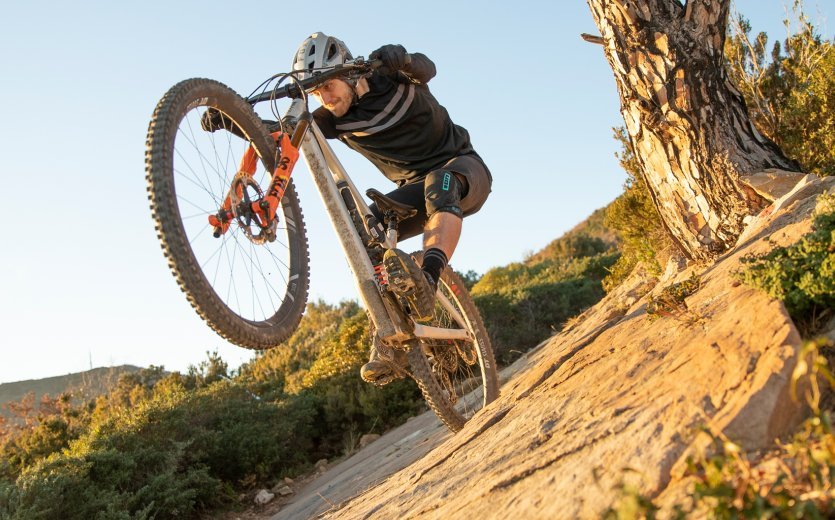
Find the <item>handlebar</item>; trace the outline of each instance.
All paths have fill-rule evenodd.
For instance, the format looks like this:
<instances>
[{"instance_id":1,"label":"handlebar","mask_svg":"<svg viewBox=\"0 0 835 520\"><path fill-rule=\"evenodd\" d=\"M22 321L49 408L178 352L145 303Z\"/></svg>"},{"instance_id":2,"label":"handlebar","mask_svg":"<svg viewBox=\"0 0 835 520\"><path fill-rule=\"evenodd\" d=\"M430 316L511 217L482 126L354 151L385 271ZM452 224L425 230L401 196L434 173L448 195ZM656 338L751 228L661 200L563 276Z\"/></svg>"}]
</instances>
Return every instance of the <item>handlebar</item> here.
<instances>
[{"instance_id":1,"label":"handlebar","mask_svg":"<svg viewBox=\"0 0 835 520\"><path fill-rule=\"evenodd\" d=\"M370 72L377 69L383 65L382 61L378 59L370 61L365 61L360 57L350 63L338 65L329 70L316 74L309 78L295 82L289 83L285 85L247 98L248 102L253 105L260 102L284 98L297 98L302 96L302 91L308 91L332 79L358 72L361 73ZM407 65L411 62L411 56L407 53L405 61Z\"/></svg>"}]
</instances>

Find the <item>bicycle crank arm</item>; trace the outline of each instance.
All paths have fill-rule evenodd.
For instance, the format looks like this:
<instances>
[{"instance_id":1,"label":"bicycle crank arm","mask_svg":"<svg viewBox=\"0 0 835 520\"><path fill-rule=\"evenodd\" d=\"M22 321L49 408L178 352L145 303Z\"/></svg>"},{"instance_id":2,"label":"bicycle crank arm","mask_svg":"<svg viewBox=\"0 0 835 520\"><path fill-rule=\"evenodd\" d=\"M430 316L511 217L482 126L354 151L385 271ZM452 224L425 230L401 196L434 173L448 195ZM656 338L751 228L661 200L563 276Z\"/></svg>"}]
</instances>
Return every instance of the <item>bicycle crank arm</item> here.
<instances>
[{"instance_id":1,"label":"bicycle crank arm","mask_svg":"<svg viewBox=\"0 0 835 520\"><path fill-rule=\"evenodd\" d=\"M464 329L451 329L428 326L419 324L415 324L413 333L416 338L423 339L458 340L474 341L473 335L468 331Z\"/></svg>"}]
</instances>

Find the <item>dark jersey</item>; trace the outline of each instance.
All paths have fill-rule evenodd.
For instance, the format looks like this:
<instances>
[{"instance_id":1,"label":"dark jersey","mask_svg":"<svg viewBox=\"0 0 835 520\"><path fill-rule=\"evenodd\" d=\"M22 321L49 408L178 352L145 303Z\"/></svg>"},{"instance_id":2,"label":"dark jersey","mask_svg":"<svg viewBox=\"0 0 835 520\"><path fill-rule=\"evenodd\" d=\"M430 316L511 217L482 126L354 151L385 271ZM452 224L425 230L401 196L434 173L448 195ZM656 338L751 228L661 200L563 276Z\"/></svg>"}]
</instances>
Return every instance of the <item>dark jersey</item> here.
<instances>
[{"instance_id":1,"label":"dark jersey","mask_svg":"<svg viewBox=\"0 0 835 520\"><path fill-rule=\"evenodd\" d=\"M344 116L336 117L322 106L312 114L325 137L339 139L374 163L386 177L400 185L421 177L457 156L475 153L466 130L452 122L446 110L430 92L426 84L435 74L435 65L424 54L414 53L405 73L387 75L376 71L368 77L369 91L357 100Z\"/></svg>"}]
</instances>

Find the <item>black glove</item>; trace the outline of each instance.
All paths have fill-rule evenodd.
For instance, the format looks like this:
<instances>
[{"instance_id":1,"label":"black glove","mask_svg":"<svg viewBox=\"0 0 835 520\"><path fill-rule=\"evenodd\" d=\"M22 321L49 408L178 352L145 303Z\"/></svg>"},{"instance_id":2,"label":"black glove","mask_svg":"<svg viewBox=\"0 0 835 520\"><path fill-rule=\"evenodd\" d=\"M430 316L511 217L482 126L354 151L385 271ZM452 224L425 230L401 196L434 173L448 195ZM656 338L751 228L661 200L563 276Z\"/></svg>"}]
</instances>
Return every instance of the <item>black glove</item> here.
<instances>
[{"instance_id":1,"label":"black glove","mask_svg":"<svg viewBox=\"0 0 835 520\"><path fill-rule=\"evenodd\" d=\"M402 70L406 67L407 61L407 53L405 48L401 45L388 44L381 47L370 54L369 59L373 61L378 59L382 61L382 65L392 73Z\"/></svg>"},{"instance_id":2,"label":"black glove","mask_svg":"<svg viewBox=\"0 0 835 520\"><path fill-rule=\"evenodd\" d=\"M210 107L201 117L201 126L203 130L210 132L214 132L217 130L230 127L231 120L225 119L222 113L217 109Z\"/></svg>"}]
</instances>

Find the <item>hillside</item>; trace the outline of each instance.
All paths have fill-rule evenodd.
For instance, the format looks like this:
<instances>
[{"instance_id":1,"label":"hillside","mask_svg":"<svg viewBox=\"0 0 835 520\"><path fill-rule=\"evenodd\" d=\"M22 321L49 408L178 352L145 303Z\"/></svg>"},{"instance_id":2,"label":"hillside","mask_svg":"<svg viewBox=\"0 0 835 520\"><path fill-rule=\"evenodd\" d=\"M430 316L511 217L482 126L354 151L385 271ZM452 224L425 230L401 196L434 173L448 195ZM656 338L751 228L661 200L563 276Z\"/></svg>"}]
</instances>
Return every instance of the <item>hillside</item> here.
<instances>
[{"instance_id":1,"label":"hillside","mask_svg":"<svg viewBox=\"0 0 835 520\"><path fill-rule=\"evenodd\" d=\"M101 367L82 372L34 380L27 380L0 384L0 415L9 416L8 412L1 406L7 403L22 400L28 393L33 393L36 404L44 394L55 397L63 393L71 393L74 397L88 399L108 392L117 382L121 374L135 372L140 368L130 365L122 365L114 367Z\"/></svg>"},{"instance_id":2,"label":"hillside","mask_svg":"<svg viewBox=\"0 0 835 520\"><path fill-rule=\"evenodd\" d=\"M835 184L835 179L811 180L806 184L753 219L737 248L711 266L695 265L682 272L669 271L660 282L639 272L601 299L600 279L616 256L601 239L577 232L554 242L541 260L521 262L489 271L472 287L483 315L516 360L506 371L502 395L453 436L440 427L409 380L395 381L380 390L356 377L369 352L368 318L355 302L310 304L297 333L285 344L265 352L233 373L215 353L183 375L151 367L123 379L111 394L87 407L64 407L6 436L0 459L0 516L88 518L103 510L169 516L225 515L224 508L248 505L265 487L282 496L265 507L223 518L308 518L321 513L331 518L454 518L477 515L487 518L598 517L631 488L632 500L677 505L687 496L687 456L705 444L698 434L703 424L748 448L761 448L796 425L805 410L788 397L801 339L783 304L734 277L746 256L797 242L811 227L814 195ZM540 339L562 329L528 355L526 314L543 310L551 318ZM381 440L343 461L369 440L365 434L386 433ZM832 196L826 222L835 230L835 200Z\"/></svg>"},{"instance_id":3,"label":"hillside","mask_svg":"<svg viewBox=\"0 0 835 520\"><path fill-rule=\"evenodd\" d=\"M750 222L737 247L710 267L693 266L654 285L635 275L535 352L518 375L502 387L502 397L481 411L459 434L439 438L424 430L398 432L415 443L441 443L418 461L388 475L378 475L370 488L361 478L332 480L311 498L324 518L598 518L628 492L659 504L667 516L692 492L692 478L687 478L688 461L711 442L702 428L750 451L774 446L775 438L790 433L806 413L805 407L790 397L802 340L783 304L759 290L740 284L735 276L747 256L795 243L810 230L817 194L835 188L835 178L809 179ZM372 447L362 453L366 467L377 467L394 457L392 450ZM673 283L698 280L696 290L682 299L671 298ZM349 461L339 465L339 472L349 471ZM646 310L653 301L654 319ZM376 451L381 460L367 459ZM300 489L298 497L310 496ZM276 519L289 517L279 512Z\"/></svg>"}]
</instances>

